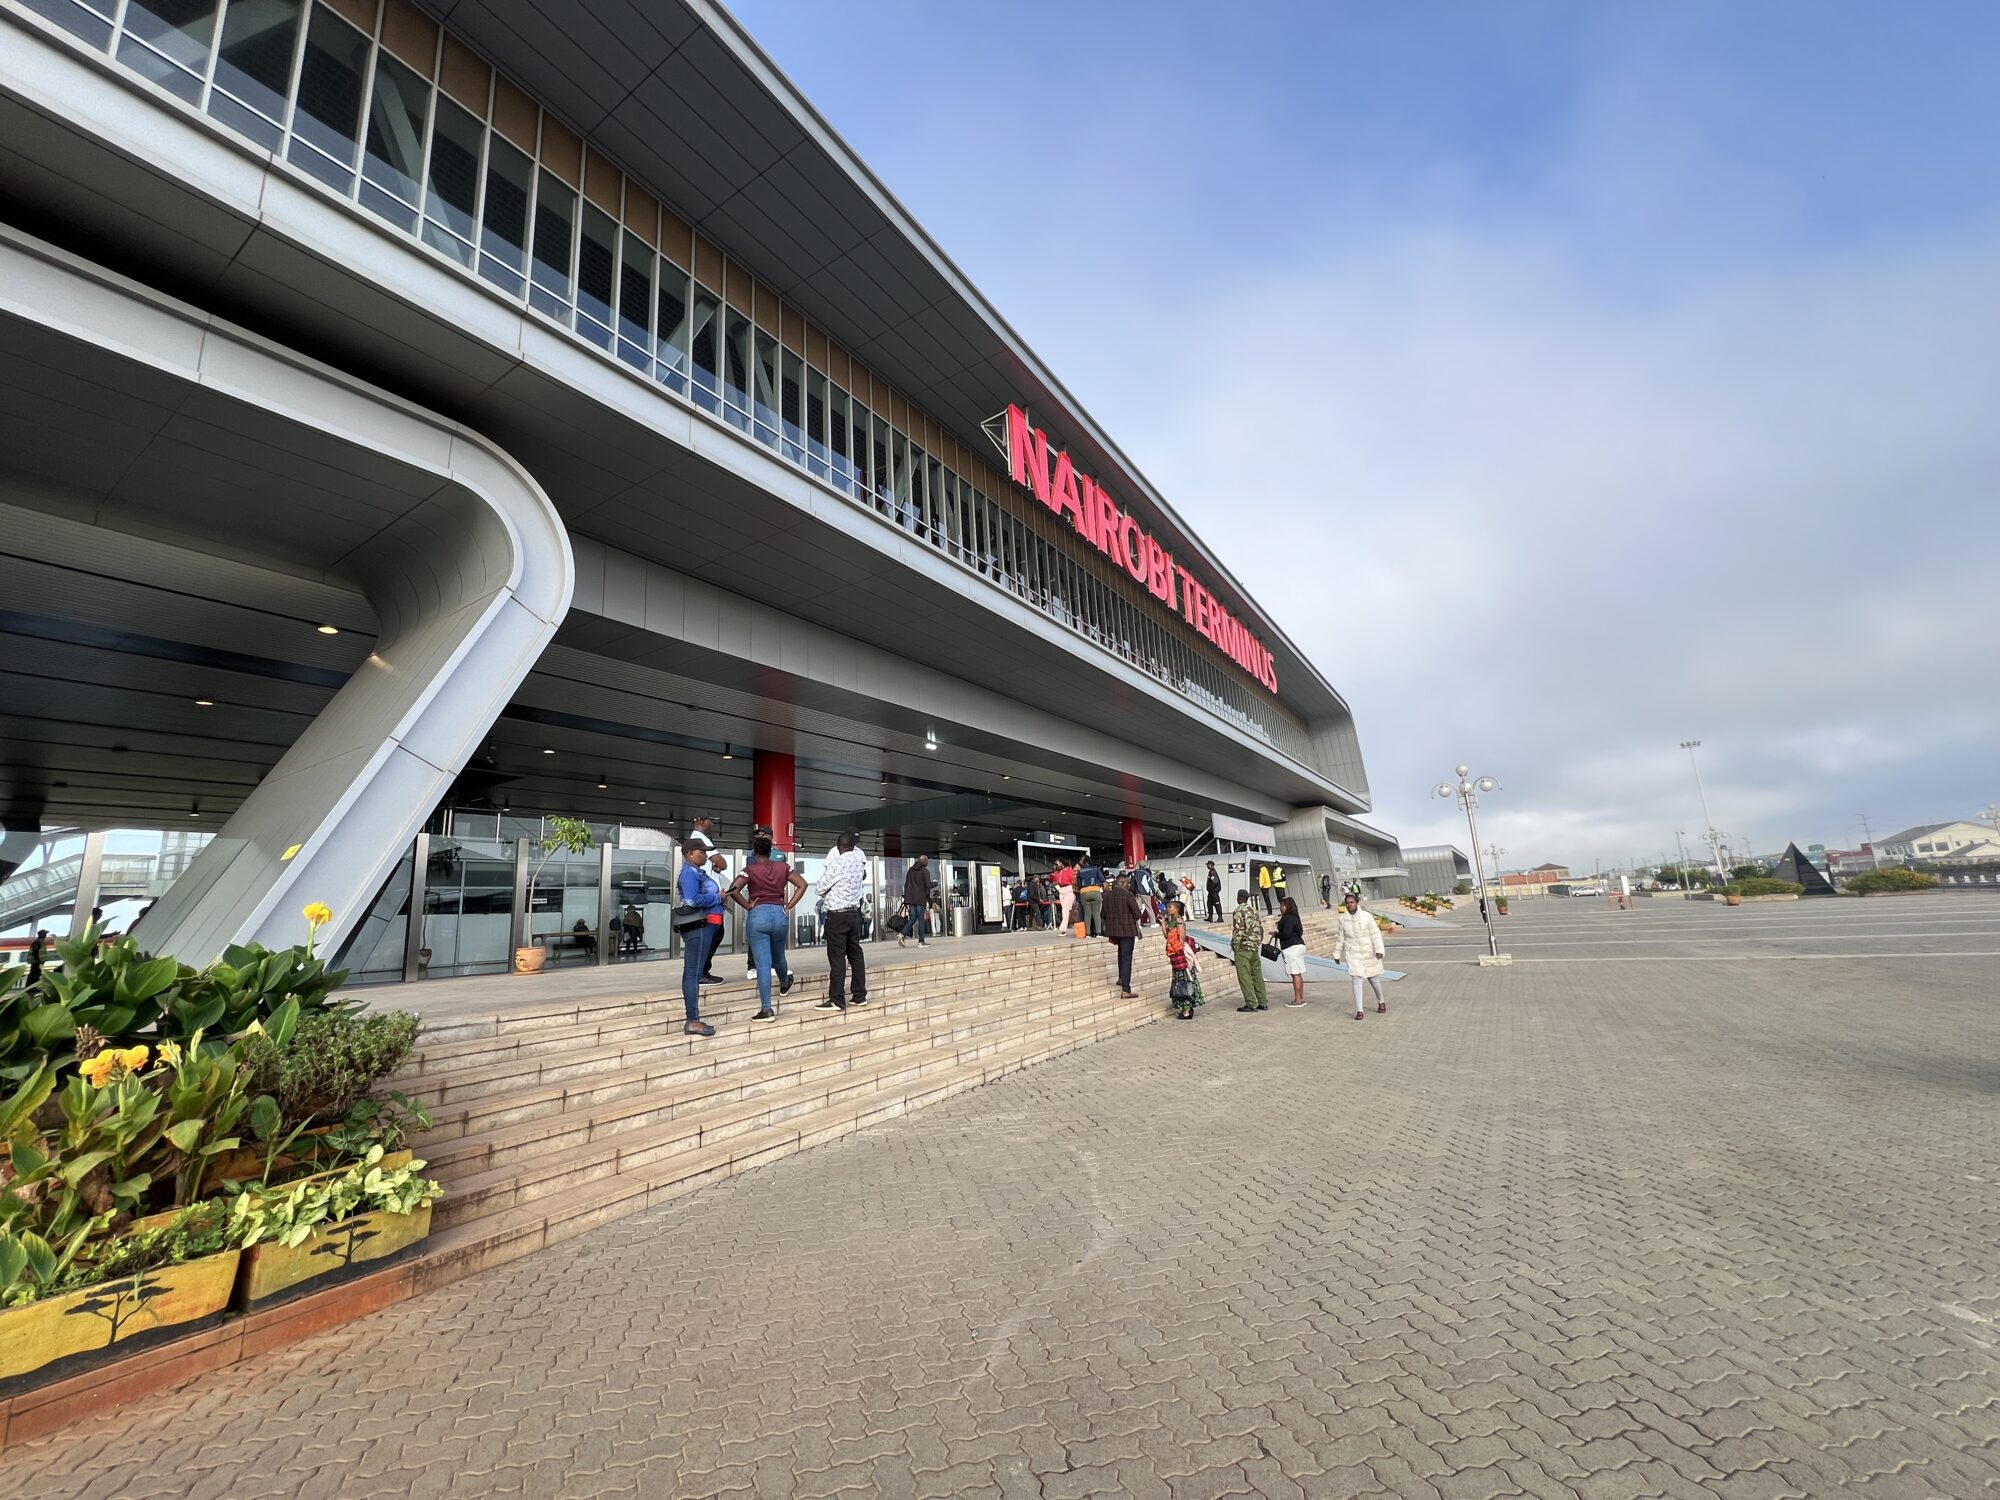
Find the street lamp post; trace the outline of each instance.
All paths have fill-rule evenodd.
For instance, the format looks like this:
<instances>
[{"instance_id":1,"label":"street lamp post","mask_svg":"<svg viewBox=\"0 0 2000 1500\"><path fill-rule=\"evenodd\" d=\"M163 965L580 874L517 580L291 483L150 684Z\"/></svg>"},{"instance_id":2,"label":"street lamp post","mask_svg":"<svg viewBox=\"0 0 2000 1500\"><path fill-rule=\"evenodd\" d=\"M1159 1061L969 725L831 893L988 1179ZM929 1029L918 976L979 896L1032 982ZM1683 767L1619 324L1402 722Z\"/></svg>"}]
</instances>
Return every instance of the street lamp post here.
<instances>
[{"instance_id":1,"label":"street lamp post","mask_svg":"<svg viewBox=\"0 0 2000 1500\"><path fill-rule=\"evenodd\" d=\"M1485 851L1490 858L1492 867L1493 886L1498 887L1502 880L1501 857L1506 851L1504 847L1489 843ZM1486 883L1482 872L1482 894L1491 895L1497 900L1498 891L1486 889Z\"/></svg>"},{"instance_id":2,"label":"street lamp post","mask_svg":"<svg viewBox=\"0 0 2000 1500\"><path fill-rule=\"evenodd\" d=\"M1714 827L1712 816L1709 810L1695 752L1703 744L1699 739L1680 742L1680 747L1688 752L1703 810L1706 835L1716 862L1715 873L1719 879L1726 879L1726 872L1723 868L1720 847L1720 837Z\"/></svg>"},{"instance_id":3,"label":"street lamp post","mask_svg":"<svg viewBox=\"0 0 2000 1500\"><path fill-rule=\"evenodd\" d=\"M1685 830L1675 829L1676 849L1679 861L1677 883L1684 896L1688 889L1687 863L1683 841Z\"/></svg>"},{"instance_id":4,"label":"street lamp post","mask_svg":"<svg viewBox=\"0 0 2000 1500\"><path fill-rule=\"evenodd\" d=\"M2000 835L2000 803L1989 803L1977 816L1982 820L1990 823L1995 827L1996 835Z\"/></svg>"},{"instance_id":5,"label":"street lamp post","mask_svg":"<svg viewBox=\"0 0 2000 1500\"><path fill-rule=\"evenodd\" d=\"M1477 793L1489 793L1499 788L1497 781L1490 777L1471 778L1468 765L1459 765L1455 771L1457 783L1439 783L1432 795L1446 799L1457 798L1461 803L1467 816L1474 861L1479 861L1480 841L1476 818ZM1499 952L1490 909L1486 903L1482 903L1482 915L1491 957L1498 958ZM1485 883L1482 869L1481 884Z\"/></svg>"}]
</instances>

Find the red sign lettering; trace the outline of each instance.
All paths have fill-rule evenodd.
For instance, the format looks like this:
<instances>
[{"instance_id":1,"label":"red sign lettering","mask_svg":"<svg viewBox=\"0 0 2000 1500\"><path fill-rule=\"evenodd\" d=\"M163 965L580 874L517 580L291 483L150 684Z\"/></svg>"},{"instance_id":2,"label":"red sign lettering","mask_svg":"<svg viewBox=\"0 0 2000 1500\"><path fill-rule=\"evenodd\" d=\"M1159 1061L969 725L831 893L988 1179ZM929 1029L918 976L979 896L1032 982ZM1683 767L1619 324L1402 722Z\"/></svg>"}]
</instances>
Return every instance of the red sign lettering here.
<instances>
[{"instance_id":1,"label":"red sign lettering","mask_svg":"<svg viewBox=\"0 0 2000 1500\"><path fill-rule=\"evenodd\" d=\"M1007 446L1011 478L1057 514L1068 516L1074 529L1096 549L1125 568L1130 575L1170 608L1176 608L1190 624L1272 693L1278 690L1273 654L1204 587L1092 478L1078 474L1067 451L1058 451L1051 474L1048 438L1040 429L1031 427L1022 408L1010 406L1007 412Z\"/></svg>"}]
</instances>

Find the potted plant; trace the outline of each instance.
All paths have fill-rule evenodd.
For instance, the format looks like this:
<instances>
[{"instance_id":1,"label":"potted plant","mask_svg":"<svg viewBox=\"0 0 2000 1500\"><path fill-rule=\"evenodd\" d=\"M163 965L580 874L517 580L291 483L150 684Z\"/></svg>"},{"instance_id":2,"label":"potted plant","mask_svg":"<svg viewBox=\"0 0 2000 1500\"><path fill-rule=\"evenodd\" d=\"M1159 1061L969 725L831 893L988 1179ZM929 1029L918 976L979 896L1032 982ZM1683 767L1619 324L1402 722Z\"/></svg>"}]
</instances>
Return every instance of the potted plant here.
<instances>
[{"instance_id":1,"label":"potted plant","mask_svg":"<svg viewBox=\"0 0 2000 1500\"><path fill-rule=\"evenodd\" d=\"M6 1382L34 1374L45 1380L60 1372L51 1368L145 1335L221 1314L228 1307L238 1276L239 1251L230 1243L228 1217L221 1203L210 1202L180 1210L155 1227L96 1241L80 1231L58 1247L31 1230L0 1231L0 1391L7 1390Z\"/></svg>"},{"instance_id":2,"label":"potted plant","mask_svg":"<svg viewBox=\"0 0 2000 1500\"><path fill-rule=\"evenodd\" d=\"M411 1160L389 1168L380 1144L347 1169L280 1185L259 1185L244 1189L234 1198L229 1221L243 1248L238 1294L245 1307L295 1290L308 1283L387 1258L423 1240L429 1233L432 1203L443 1193L440 1185L422 1176L423 1162Z\"/></svg>"},{"instance_id":3,"label":"potted plant","mask_svg":"<svg viewBox=\"0 0 2000 1500\"><path fill-rule=\"evenodd\" d=\"M1505 897L1496 897L1494 904L1496 914L1503 917L1509 914L1509 900Z\"/></svg>"},{"instance_id":4,"label":"potted plant","mask_svg":"<svg viewBox=\"0 0 2000 1500\"><path fill-rule=\"evenodd\" d=\"M532 872L526 886L529 922L531 926L535 894L540 874L550 859L558 853L577 855L589 852L595 845L594 835L585 821L573 817L553 816L546 820L545 831L537 846L543 853ZM546 962L547 949L530 944L514 949L514 973L525 974L541 972Z\"/></svg>"}]
</instances>

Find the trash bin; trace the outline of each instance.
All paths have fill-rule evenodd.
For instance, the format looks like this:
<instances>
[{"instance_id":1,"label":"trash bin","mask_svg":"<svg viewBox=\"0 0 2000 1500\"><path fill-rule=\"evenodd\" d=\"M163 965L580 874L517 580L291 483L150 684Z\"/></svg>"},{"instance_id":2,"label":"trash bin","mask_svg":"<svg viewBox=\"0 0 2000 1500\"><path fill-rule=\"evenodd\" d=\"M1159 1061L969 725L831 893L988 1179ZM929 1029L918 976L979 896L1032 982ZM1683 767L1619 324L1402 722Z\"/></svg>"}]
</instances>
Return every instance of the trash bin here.
<instances>
[{"instance_id":1,"label":"trash bin","mask_svg":"<svg viewBox=\"0 0 2000 1500\"><path fill-rule=\"evenodd\" d=\"M951 933L954 938L963 938L969 935L971 927L971 910L965 906L956 906L951 912Z\"/></svg>"}]
</instances>

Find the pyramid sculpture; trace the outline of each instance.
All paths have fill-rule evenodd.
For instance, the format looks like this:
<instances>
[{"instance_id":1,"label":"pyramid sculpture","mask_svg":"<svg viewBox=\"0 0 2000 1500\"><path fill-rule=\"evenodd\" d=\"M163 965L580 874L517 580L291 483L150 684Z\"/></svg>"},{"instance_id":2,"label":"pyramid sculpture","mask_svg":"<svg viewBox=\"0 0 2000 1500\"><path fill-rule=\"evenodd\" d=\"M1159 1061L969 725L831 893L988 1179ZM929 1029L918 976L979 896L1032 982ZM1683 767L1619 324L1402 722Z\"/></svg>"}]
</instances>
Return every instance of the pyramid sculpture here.
<instances>
[{"instance_id":1,"label":"pyramid sculpture","mask_svg":"<svg viewBox=\"0 0 2000 1500\"><path fill-rule=\"evenodd\" d=\"M1772 869L1772 878L1798 884L1803 887L1801 894L1807 896L1836 894L1835 889L1825 874L1820 871L1794 843L1790 843Z\"/></svg>"}]
</instances>

